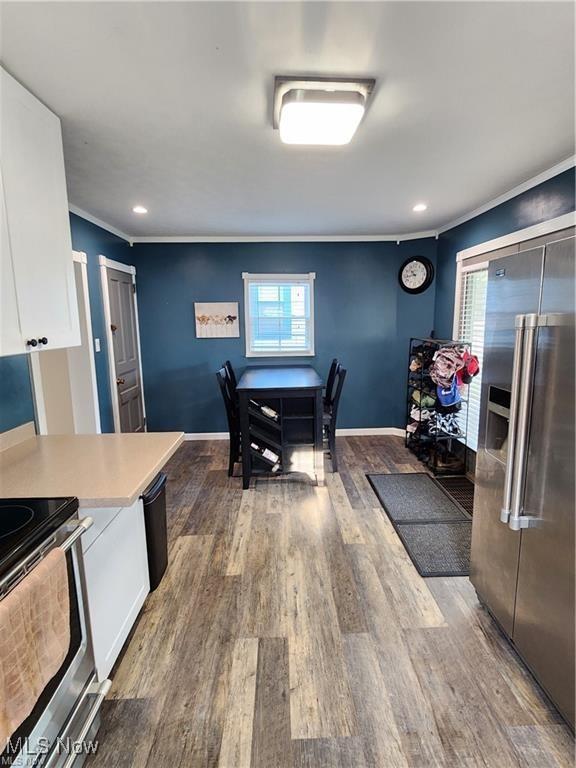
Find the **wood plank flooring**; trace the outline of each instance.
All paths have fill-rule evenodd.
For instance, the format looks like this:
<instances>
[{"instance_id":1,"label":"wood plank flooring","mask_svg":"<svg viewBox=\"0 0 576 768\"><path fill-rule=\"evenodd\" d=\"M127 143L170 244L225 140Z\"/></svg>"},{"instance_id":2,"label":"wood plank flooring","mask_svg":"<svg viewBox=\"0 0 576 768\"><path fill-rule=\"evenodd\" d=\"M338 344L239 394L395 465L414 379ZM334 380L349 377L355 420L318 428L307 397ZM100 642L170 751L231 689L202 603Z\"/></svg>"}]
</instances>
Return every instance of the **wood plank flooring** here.
<instances>
[{"instance_id":1,"label":"wood plank flooring","mask_svg":"<svg viewBox=\"0 0 576 768\"><path fill-rule=\"evenodd\" d=\"M415 570L365 478L365 473L423 471L399 438L387 437L339 438L341 473L327 476L326 486L318 489L304 475L260 479L244 494L239 477L228 479L226 442L186 442L167 466L170 567L160 587L150 595L128 645L113 674L113 687L103 709L99 751L86 762L90 768L180 768L473 768L567 768L574 765L573 738L478 601L467 578L422 579Z\"/></svg>"}]
</instances>

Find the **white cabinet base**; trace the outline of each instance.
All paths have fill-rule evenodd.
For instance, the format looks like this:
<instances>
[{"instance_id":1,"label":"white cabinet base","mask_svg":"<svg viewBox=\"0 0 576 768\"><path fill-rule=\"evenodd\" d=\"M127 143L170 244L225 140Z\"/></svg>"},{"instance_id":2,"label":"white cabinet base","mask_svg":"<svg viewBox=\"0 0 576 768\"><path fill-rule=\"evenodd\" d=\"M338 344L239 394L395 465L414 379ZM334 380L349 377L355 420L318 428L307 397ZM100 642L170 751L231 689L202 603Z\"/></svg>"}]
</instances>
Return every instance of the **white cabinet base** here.
<instances>
[{"instance_id":1,"label":"white cabinet base","mask_svg":"<svg viewBox=\"0 0 576 768\"><path fill-rule=\"evenodd\" d=\"M98 535L87 540L84 545L83 557L90 629L95 658L97 678L100 682L107 678L131 630L149 592L149 578L143 508L142 501L138 500L132 506L117 510L107 509L81 510L94 519L94 526Z\"/></svg>"}]
</instances>

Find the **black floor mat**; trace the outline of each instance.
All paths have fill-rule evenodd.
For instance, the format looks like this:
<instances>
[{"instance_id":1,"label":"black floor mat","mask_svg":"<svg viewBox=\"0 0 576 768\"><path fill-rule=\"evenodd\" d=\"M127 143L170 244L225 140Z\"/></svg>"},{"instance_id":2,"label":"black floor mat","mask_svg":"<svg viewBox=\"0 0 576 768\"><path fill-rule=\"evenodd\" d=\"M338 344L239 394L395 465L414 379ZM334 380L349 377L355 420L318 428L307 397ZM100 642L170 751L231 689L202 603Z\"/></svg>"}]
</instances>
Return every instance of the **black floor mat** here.
<instances>
[{"instance_id":1,"label":"black floor mat","mask_svg":"<svg viewBox=\"0 0 576 768\"><path fill-rule=\"evenodd\" d=\"M471 537L471 517L449 497L446 491L429 475L422 473L405 474L367 474L368 479L395 528L419 574L425 577L438 576L469 576L470 541Z\"/></svg>"},{"instance_id":2,"label":"black floor mat","mask_svg":"<svg viewBox=\"0 0 576 768\"><path fill-rule=\"evenodd\" d=\"M471 516L473 514L474 492L474 483L464 476L451 477L440 477L436 478L437 482L443 487L454 501L466 510Z\"/></svg>"},{"instance_id":3,"label":"black floor mat","mask_svg":"<svg viewBox=\"0 0 576 768\"><path fill-rule=\"evenodd\" d=\"M469 576L470 547L471 537L471 522L467 521L442 523L410 523L398 525L396 530L419 574L424 577L445 576Z\"/></svg>"}]
</instances>

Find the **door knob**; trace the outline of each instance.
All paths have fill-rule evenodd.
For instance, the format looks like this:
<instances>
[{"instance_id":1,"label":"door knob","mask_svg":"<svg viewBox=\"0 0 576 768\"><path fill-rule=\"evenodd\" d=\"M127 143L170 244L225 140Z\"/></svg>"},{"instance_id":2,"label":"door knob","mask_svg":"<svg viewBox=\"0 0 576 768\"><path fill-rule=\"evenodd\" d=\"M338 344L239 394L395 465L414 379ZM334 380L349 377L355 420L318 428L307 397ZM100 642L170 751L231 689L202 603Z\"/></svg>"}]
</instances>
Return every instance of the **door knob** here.
<instances>
[{"instance_id":1,"label":"door knob","mask_svg":"<svg viewBox=\"0 0 576 768\"><path fill-rule=\"evenodd\" d=\"M125 379L123 378L117 378L116 381L117 385L121 385L125 383Z\"/></svg>"},{"instance_id":2,"label":"door knob","mask_svg":"<svg viewBox=\"0 0 576 768\"><path fill-rule=\"evenodd\" d=\"M110 327L112 332L115 332L117 330L117 326L113 324L112 323Z\"/></svg>"},{"instance_id":3,"label":"door knob","mask_svg":"<svg viewBox=\"0 0 576 768\"><path fill-rule=\"evenodd\" d=\"M46 345L48 342L48 341L47 337L42 337L38 339L38 343L42 345Z\"/></svg>"},{"instance_id":4,"label":"door knob","mask_svg":"<svg viewBox=\"0 0 576 768\"><path fill-rule=\"evenodd\" d=\"M26 341L26 345L32 347L36 347L38 343L36 339L31 339Z\"/></svg>"}]
</instances>

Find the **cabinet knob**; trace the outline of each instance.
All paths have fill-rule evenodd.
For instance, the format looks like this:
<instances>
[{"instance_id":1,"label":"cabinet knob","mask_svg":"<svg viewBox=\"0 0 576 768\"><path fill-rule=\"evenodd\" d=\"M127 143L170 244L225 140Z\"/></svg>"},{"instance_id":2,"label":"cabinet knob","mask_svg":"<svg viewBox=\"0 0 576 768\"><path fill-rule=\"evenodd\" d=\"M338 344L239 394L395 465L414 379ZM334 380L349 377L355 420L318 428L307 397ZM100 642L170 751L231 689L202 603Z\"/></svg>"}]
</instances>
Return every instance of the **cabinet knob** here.
<instances>
[{"instance_id":1,"label":"cabinet knob","mask_svg":"<svg viewBox=\"0 0 576 768\"><path fill-rule=\"evenodd\" d=\"M48 341L47 337L42 337L38 339L38 343L42 345L46 345L48 342Z\"/></svg>"},{"instance_id":2,"label":"cabinet knob","mask_svg":"<svg viewBox=\"0 0 576 768\"><path fill-rule=\"evenodd\" d=\"M36 347L38 343L36 339L29 339L31 340L27 340L26 345L32 347Z\"/></svg>"}]
</instances>

